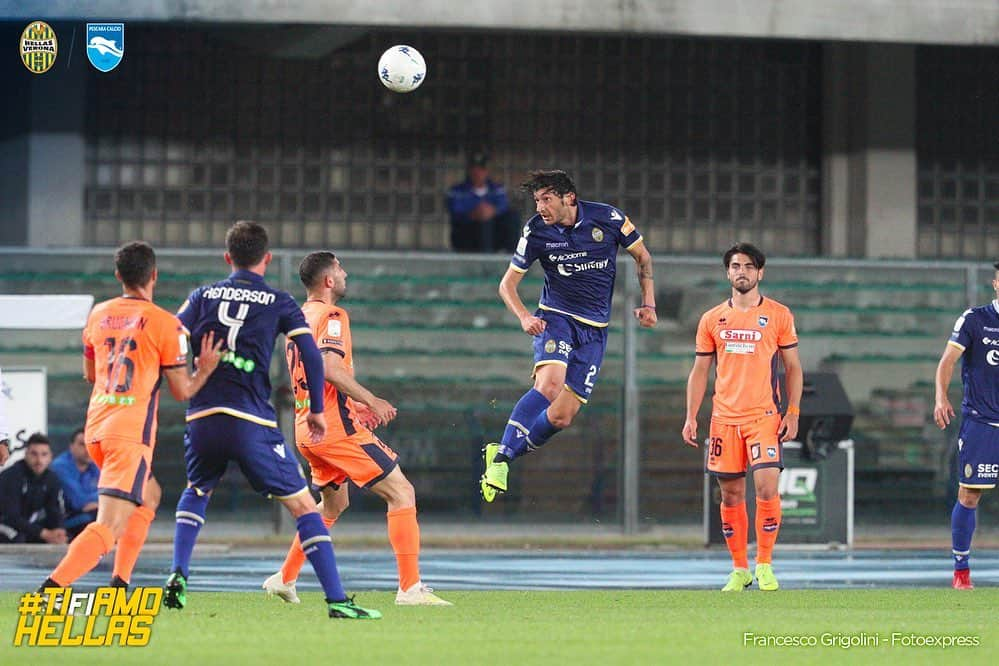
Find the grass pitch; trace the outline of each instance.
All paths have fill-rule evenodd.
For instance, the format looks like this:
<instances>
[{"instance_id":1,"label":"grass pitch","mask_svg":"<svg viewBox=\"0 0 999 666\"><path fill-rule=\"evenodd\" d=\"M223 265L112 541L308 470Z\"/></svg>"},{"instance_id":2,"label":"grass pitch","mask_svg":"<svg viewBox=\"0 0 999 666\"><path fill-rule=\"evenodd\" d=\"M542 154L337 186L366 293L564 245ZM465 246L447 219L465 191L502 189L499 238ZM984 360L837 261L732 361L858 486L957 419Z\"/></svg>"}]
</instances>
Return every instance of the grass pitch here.
<instances>
[{"instance_id":1,"label":"grass pitch","mask_svg":"<svg viewBox=\"0 0 999 666\"><path fill-rule=\"evenodd\" d=\"M999 628L993 619L999 596L997 588L958 593L949 589L893 590L799 590L729 594L712 591L590 591L564 592L440 591L441 596L455 603L454 607L395 607L392 592L358 593L358 603L384 611L384 619L376 621L329 620L319 593L303 593L301 605L289 605L259 593L190 593L188 608L180 612L162 609L154 624L148 647L12 647L19 593L0 593L0 664L130 664L184 666L191 664L280 664L326 662L399 666L409 664L509 664L513 666L607 664L679 664L832 663L983 663L991 661L999 644ZM942 636L962 637L978 646L927 647ZM799 641L800 647L760 646L759 641Z\"/></svg>"}]
</instances>

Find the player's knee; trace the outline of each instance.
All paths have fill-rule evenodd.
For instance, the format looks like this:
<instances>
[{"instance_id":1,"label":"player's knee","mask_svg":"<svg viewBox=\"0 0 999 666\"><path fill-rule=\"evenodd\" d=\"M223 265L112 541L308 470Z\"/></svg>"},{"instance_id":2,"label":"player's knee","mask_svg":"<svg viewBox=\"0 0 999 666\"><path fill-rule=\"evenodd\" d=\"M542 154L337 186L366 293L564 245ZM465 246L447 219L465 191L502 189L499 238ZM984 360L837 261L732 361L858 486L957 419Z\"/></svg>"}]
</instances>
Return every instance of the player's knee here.
<instances>
[{"instance_id":1,"label":"player's knee","mask_svg":"<svg viewBox=\"0 0 999 666\"><path fill-rule=\"evenodd\" d=\"M143 495L143 505L155 513L160 504L162 496L162 487L156 482L154 478L151 477Z\"/></svg>"},{"instance_id":2,"label":"player's knee","mask_svg":"<svg viewBox=\"0 0 999 666\"><path fill-rule=\"evenodd\" d=\"M737 506L745 502L745 490L731 490L721 489L720 496L721 494L721 502L726 506Z\"/></svg>"},{"instance_id":3,"label":"player's knee","mask_svg":"<svg viewBox=\"0 0 999 666\"><path fill-rule=\"evenodd\" d=\"M959 487L958 498L959 503L966 508L971 509L976 509L979 503L981 496L981 491L977 492L963 487Z\"/></svg>"},{"instance_id":4,"label":"player's knee","mask_svg":"<svg viewBox=\"0 0 999 666\"><path fill-rule=\"evenodd\" d=\"M558 382L538 378L535 383L534 388L552 403L555 400L563 389L563 385Z\"/></svg>"},{"instance_id":5,"label":"player's knee","mask_svg":"<svg viewBox=\"0 0 999 666\"><path fill-rule=\"evenodd\" d=\"M569 427L573 421L574 415L573 413L560 411L549 412L548 417L551 424L558 429L563 429Z\"/></svg>"}]
</instances>

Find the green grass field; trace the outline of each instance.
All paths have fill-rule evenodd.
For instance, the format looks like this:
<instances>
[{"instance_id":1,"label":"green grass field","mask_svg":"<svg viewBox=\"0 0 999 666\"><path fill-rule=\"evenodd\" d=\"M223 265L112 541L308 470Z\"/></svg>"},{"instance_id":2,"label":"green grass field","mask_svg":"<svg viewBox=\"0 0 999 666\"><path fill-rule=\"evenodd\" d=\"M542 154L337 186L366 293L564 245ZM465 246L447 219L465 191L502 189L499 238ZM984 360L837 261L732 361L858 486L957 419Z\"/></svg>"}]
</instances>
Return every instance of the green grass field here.
<instances>
[{"instance_id":1,"label":"green grass field","mask_svg":"<svg viewBox=\"0 0 999 666\"><path fill-rule=\"evenodd\" d=\"M302 605L288 605L260 593L192 593L188 608L180 612L163 609L153 625L152 638L147 648L12 647L19 593L0 593L0 664L94 664L139 663L146 665L197 666L310 663L317 658L345 665L462 664L558 665L687 663L691 664L816 663L988 663L999 644L999 628L993 618L999 599L998 589L979 589L972 592L937 590L787 591L770 594L754 591L730 596L711 591L441 592L454 607L394 607L392 593L362 592L357 601L385 612L379 621L329 620L318 593L304 593ZM908 635L977 637L978 647L908 647L890 644L891 632ZM812 636L819 644L814 647L755 647L745 644L745 631L760 636ZM879 636L880 646L846 648L822 645L824 633L829 641L845 635Z\"/></svg>"}]
</instances>

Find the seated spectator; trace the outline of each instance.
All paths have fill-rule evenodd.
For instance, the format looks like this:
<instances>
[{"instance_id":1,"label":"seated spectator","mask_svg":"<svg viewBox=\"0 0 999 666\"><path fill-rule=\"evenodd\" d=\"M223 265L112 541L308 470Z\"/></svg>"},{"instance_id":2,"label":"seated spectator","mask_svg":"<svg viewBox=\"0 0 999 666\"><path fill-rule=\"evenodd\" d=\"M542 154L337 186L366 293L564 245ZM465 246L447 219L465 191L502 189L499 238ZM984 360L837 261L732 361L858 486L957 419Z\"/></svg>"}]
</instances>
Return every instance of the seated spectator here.
<instances>
[{"instance_id":1,"label":"seated spectator","mask_svg":"<svg viewBox=\"0 0 999 666\"><path fill-rule=\"evenodd\" d=\"M52 458L51 446L48 438L39 432L30 436L26 442L24 458L0 474L0 543L37 543L66 544L67 536L63 524L63 501L61 484L58 478L49 468Z\"/></svg>"},{"instance_id":2,"label":"seated spectator","mask_svg":"<svg viewBox=\"0 0 999 666\"><path fill-rule=\"evenodd\" d=\"M447 205L451 220L451 248L458 252L486 252L513 251L521 234L521 223L518 214L510 208L505 188L488 177L488 155L478 152L471 155L468 162L466 180L451 187L447 194Z\"/></svg>"},{"instance_id":3,"label":"seated spectator","mask_svg":"<svg viewBox=\"0 0 999 666\"><path fill-rule=\"evenodd\" d=\"M83 428L78 428L71 435L68 450L59 455L51 464L51 469L58 477L62 484L65 512L64 526L70 541L78 535L88 524L96 519L98 504L98 494L97 487L100 471L89 455L85 443Z\"/></svg>"}]
</instances>

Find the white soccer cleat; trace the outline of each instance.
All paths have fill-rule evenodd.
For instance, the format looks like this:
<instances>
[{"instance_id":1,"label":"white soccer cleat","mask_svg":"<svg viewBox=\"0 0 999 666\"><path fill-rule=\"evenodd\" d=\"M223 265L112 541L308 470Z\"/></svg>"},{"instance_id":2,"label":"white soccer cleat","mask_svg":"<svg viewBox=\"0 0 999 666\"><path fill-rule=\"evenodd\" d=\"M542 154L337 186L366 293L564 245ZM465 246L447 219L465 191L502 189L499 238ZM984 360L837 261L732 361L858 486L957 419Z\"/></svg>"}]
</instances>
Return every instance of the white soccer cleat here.
<instances>
[{"instance_id":1,"label":"white soccer cleat","mask_svg":"<svg viewBox=\"0 0 999 666\"><path fill-rule=\"evenodd\" d=\"M432 589L420 581L413 585L407 590L398 589L395 601L396 605L413 606L449 606L454 605L450 602L444 600L432 593Z\"/></svg>"},{"instance_id":2,"label":"white soccer cleat","mask_svg":"<svg viewBox=\"0 0 999 666\"><path fill-rule=\"evenodd\" d=\"M295 583L284 583L280 570L264 581L262 588L267 592L268 596L275 595L282 599L284 602L296 604L300 603L300 599L297 594Z\"/></svg>"}]
</instances>

